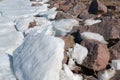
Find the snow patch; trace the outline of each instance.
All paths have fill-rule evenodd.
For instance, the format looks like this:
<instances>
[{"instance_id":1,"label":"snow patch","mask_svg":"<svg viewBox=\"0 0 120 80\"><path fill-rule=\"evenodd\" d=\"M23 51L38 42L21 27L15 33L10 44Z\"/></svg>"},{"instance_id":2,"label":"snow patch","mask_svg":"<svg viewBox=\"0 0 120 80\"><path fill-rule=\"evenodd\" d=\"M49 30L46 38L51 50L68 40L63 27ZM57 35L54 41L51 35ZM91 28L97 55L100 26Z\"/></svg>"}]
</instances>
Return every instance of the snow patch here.
<instances>
[{"instance_id":1,"label":"snow patch","mask_svg":"<svg viewBox=\"0 0 120 80\"><path fill-rule=\"evenodd\" d=\"M120 60L112 60L112 67L116 70L120 70Z\"/></svg>"},{"instance_id":2,"label":"snow patch","mask_svg":"<svg viewBox=\"0 0 120 80\"><path fill-rule=\"evenodd\" d=\"M52 22L53 28L56 32L56 36L65 35L72 30L73 26L79 26L79 22L77 20L73 19L60 19L62 20L54 21Z\"/></svg>"},{"instance_id":3,"label":"snow patch","mask_svg":"<svg viewBox=\"0 0 120 80\"><path fill-rule=\"evenodd\" d=\"M0 54L0 80L17 80L15 76L11 67L13 66L11 66L12 64L12 56L9 55L5 53L1 53L3 54Z\"/></svg>"},{"instance_id":4,"label":"snow patch","mask_svg":"<svg viewBox=\"0 0 120 80\"><path fill-rule=\"evenodd\" d=\"M105 40L103 36L97 33L89 32L85 32L81 33L82 40L83 39L91 39L96 40L102 43L107 44L109 42L105 41Z\"/></svg>"},{"instance_id":5,"label":"snow patch","mask_svg":"<svg viewBox=\"0 0 120 80\"><path fill-rule=\"evenodd\" d=\"M88 52L87 48L80 45L76 43L76 45L74 45L74 47L70 49L69 50L67 54L68 54L70 58L74 59L78 64L82 64L83 60L87 57Z\"/></svg>"},{"instance_id":6,"label":"snow patch","mask_svg":"<svg viewBox=\"0 0 120 80\"><path fill-rule=\"evenodd\" d=\"M105 70L100 76L98 80L110 80L110 78L111 78L115 75L116 71L112 69L108 69L110 70Z\"/></svg>"},{"instance_id":7,"label":"snow patch","mask_svg":"<svg viewBox=\"0 0 120 80\"><path fill-rule=\"evenodd\" d=\"M102 22L101 20L95 20L92 18L90 19L88 19L84 21L84 25L87 26L88 24L88 26L96 24Z\"/></svg>"},{"instance_id":8,"label":"snow patch","mask_svg":"<svg viewBox=\"0 0 120 80\"><path fill-rule=\"evenodd\" d=\"M59 80L59 73L62 67L63 54L64 50L64 41L62 39L51 36L46 35L42 33L41 34L34 36L36 35L30 34L27 36L26 37L24 43L14 52L13 59L13 64L14 70L16 75L19 80Z\"/></svg>"}]
</instances>

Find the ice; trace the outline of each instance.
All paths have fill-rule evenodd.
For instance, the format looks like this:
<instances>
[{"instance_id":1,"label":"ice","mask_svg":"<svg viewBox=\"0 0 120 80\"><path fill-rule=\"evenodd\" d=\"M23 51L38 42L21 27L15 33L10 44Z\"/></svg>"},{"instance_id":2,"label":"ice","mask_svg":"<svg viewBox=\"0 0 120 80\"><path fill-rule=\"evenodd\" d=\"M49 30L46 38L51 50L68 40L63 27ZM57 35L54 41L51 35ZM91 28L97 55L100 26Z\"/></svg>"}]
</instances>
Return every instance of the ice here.
<instances>
[{"instance_id":1,"label":"ice","mask_svg":"<svg viewBox=\"0 0 120 80\"><path fill-rule=\"evenodd\" d=\"M64 50L64 43L62 39L47 35L43 34L45 33L43 32L37 35L36 36L32 34L32 33L27 36L26 37L24 43L14 52L13 59L13 64L14 70L16 75L19 80L59 80L59 73L62 67L63 54Z\"/></svg>"},{"instance_id":2,"label":"ice","mask_svg":"<svg viewBox=\"0 0 120 80\"><path fill-rule=\"evenodd\" d=\"M5 53L1 53L3 54L0 54L0 80L17 80L15 76L11 67L12 67L12 56L9 55Z\"/></svg>"}]
</instances>

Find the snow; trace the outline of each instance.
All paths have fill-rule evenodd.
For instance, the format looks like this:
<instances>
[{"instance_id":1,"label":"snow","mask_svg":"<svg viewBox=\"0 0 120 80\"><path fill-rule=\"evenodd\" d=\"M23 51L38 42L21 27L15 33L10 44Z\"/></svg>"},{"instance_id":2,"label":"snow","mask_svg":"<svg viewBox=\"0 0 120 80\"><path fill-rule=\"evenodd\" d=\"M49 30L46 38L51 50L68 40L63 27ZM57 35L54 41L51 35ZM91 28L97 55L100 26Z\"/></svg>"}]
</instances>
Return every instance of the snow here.
<instances>
[{"instance_id":1,"label":"snow","mask_svg":"<svg viewBox=\"0 0 120 80\"><path fill-rule=\"evenodd\" d=\"M62 72L63 76L62 79L59 80L83 80L83 77L82 76L78 74L74 74L70 69L68 66L69 65L63 64L64 72L63 74ZM65 75L64 76L64 74L65 74ZM63 77L64 77L64 78L63 79Z\"/></svg>"},{"instance_id":2,"label":"snow","mask_svg":"<svg viewBox=\"0 0 120 80\"><path fill-rule=\"evenodd\" d=\"M39 16L41 16L45 17L49 19L55 19L57 13L56 9L58 8L54 7L46 11L40 13Z\"/></svg>"},{"instance_id":3,"label":"snow","mask_svg":"<svg viewBox=\"0 0 120 80\"><path fill-rule=\"evenodd\" d=\"M65 74L65 76L62 75L60 78L60 74L62 69L62 61L64 57L64 41L61 39L54 36L64 35L70 32L74 26L79 26L79 22L74 19L63 19L56 21L51 21L56 18L55 17L57 13L56 8L54 7L50 9L48 9L49 4L45 3L49 0L36 0L42 5L38 6L31 6L34 1L30 2L30 0L4 0L0 1L0 34L0 62L0 80L61 80L61 77L63 77L63 80L82 80L82 76L77 74L74 74L70 69L74 68L75 63L72 58L69 61L69 65L64 65L64 67L63 74ZM32 28L28 29L29 23L35 21L37 25ZM34 17L34 15L39 15L43 17ZM14 74L13 72L14 69Z\"/></svg>"},{"instance_id":4,"label":"snow","mask_svg":"<svg viewBox=\"0 0 120 80\"><path fill-rule=\"evenodd\" d=\"M101 22L101 20L95 20L92 18L90 19L88 19L84 21L84 25L87 26L93 25Z\"/></svg>"},{"instance_id":5,"label":"snow","mask_svg":"<svg viewBox=\"0 0 120 80\"><path fill-rule=\"evenodd\" d=\"M73 59L69 58L68 65L71 70L73 70L75 67L75 61L74 63Z\"/></svg>"},{"instance_id":6,"label":"snow","mask_svg":"<svg viewBox=\"0 0 120 80\"><path fill-rule=\"evenodd\" d=\"M98 80L110 80L110 78L111 78L115 75L116 71L113 69L108 69L110 70L106 70L100 75Z\"/></svg>"},{"instance_id":7,"label":"snow","mask_svg":"<svg viewBox=\"0 0 120 80\"><path fill-rule=\"evenodd\" d=\"M10 18L13 18L13 20L16 18L22 17L26 17L38 14L40 12L46 11L48 8L47 9L48 5L49 4L44 4L38 7L34 7L30 6L32 5L32 1L31 3L30 0L11 0L13 1L9 0L4 0L0 2L0 12L2 12L2 15L6 16Z\"/></svg>"},{"instance_id":8,"label":"snow","mask_svg":"<svg viewBox=\"0 0 120 80\"><path fill-rule=\"evenodd\" d=\"M59 80L59 74L62 67L63 54L64 50L64 41L62 39L51 36L45 35L43 31L42 33L41 33L37 35L33 35L32 33L26 36L26 37L23 44L14 52L13 59L13 67L16 75L19 80Z\"/></svg>"},{"instance_id":9,"label":"snow","mask_svg":"<svg viewBox=\"0 0 120 80\"><path fill-rule=\"evenodd\" d=\"M82 40L83 39L91 39L96 40L102 43L107 44L109 42L105 41L105 40L103 36L97 33L89 32L85 32L81 33Z\"/></svg>"},{"instance_id":10,"label":"snow","mask_svg":"<svg viewBox=\"0 0 120 80\"><path fill-rule=\"evenodd\" d=\"M9 55L5 53L1 53L0 56L0 80L17 80L15 76L11 67L13 66L11 66L12 64L12 56Z\"/></svg>"},{"instance_id":11,"label":"snow","mask_svg":"<svg viewBox=\"0 0 120 80\"><path fill-rule=\"evenodd\" d=\"M36 1L44 3L48 2L50 0L36 0Z\"/></svg>"},{"instance_id":12,"label":"snow","mask_svg":"<svg viewBox=\"0 0 120 80\"><path fill-rule=\"evenodd\" d=\"M35 20L37 26L45 27L51 25L51 21L47 19L44 17L36 17Z\"/></svg>"},{"instance_id":13,"label":"snow","mask_svg":"<svg viewBox=\"0 0 120 80\"><path fill-rule=\"evenodd\" d=\"M72 30L73 26L79 26L79 22L77 20L73 19L62 19L60 20L54 21L52 22L53 28L56 32L56 36L65 35Z\"/></svg>"},{"instance_id":14,"label":"snow","mask_svg":"<svg viewBox=\"0 0 120 80\"><path fill-rule=\"evenodd\" d=\"M30 22L34 22L34 17L25 17L27 18L21 17L23 18L19 18L15 20L15 26L18 31L23 32L28 29L29 25Z\"/></svg>"},{"instance_id":15,"label":"snow","mask_svg":"<svg viewBox=\"0 0 120 80\"><path fill-rule=\"evenodd\" d=\"M116 70L120 70L120 60L112 60L112 67Z\"/></svg>"},{"instance_id":16,"label":"snow","mask_svg":"<svg viewBox=\"0 0 120 80\"><path fill-rule=\"evenodd\" d=\"M22 43L23 39L24 38L22 33L16 31L16 30L13 25L9 25L12 24L12 21L8 21L10 20L8 18L4 18L3 21L1 19L0 24L4 24L3 23L7 25L0 25L0 34L1 32L0 37L0 53L8 53L12 55L13 51ZM10 24L6 24L9 23L10 23Z\"/></svg>"},{"instance_id":17,"label":"snow","mask_svg":"<svg viewBox=\"0 0 120 80\"><path fill-rule=\"evenodd\" d=\"M52 26L50 21L47 19L43 17L37 17L39 18L35 18L36 26L34 26L34 28L27 29L25 32L25 35L29 34L31 32L35 32L32 34L36 35L42 32L43 31L47 32L45 33L47 34L55 36L53 35L55 35L55 31L53 30L53 26Z\"/></svg>"},{"instance_id":18,"label":"snow","mask_svg":"<svg viewBox=\"0 0 120 80\"><path fill-rule=\"evenodd\" d=\"M74 47L70 49L69 50L67 54L68 54L70 58L74 59L78 64L82 64L83 60L87 57L88 52L87 48L80 45L76 43L76 45L74 45Z\"/></svg>"}]
</instances>

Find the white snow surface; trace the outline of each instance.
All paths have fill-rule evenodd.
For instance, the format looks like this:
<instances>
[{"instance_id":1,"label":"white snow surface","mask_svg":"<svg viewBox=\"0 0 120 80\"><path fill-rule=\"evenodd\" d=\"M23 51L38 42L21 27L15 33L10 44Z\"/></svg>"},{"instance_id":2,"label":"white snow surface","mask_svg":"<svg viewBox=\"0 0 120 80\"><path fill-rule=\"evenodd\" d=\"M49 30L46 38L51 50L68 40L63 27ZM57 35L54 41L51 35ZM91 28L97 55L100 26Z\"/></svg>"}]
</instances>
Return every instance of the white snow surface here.
<instances>
[{"instance_id":1,"label":"white snow surface","mask_svg":"<svg viewBox=\"0 0 120 80\"><path fill-rule=\"evenodd\" d=\"M110 78L111 78L115 75L116 71L113 69L108 69L110 70L106 70L99 76L98 80L110 80Z\"/></svg>"},{"instance_id":2,"label":"white snow surface","mask_svg":"<svg viewBox=\"0 0 120 80\"><path fill-rule=\"evenodd\" d=\"M62 74L60 80L83 80L83 77L82 76L78 74L74 74L70 69L68 66L69 65L63 64L63 69L64 67L63 73L62 71L63 77Z\"/></svg>"},{"instance_id":3,"label":"white snow surface","mask_svg":"<svg viewBox=\"0 0 120 80\"><path fill-rule=\"evenodd\" d=\"M112 60L112 67L116 70L120 70L120 60Z\"/></svg>"},{"instance_id":4,"label":"white snow surface","mask_svg":"<svg viewBox=\"0 0 120 80\"><path fill-rule=\"evenodd\" d=\"M74 26L79 26L79 22L77 20L73 19L60 19L62 20L54 21L52 22L53 28L56 32L56 36L65 35L69 32L71 31Z\"/></svg>"},{"instance_id":5,"label":"white snow surface","mask_svg":"<svg viewBox=\"0 0 120 80\"><path fill-rule=\"evenodd\" d=\"M97 33L89 32L85 32L81 33L82 40L83 39L91 39L96 40L102 43L107 44L109 42L105 41L105 40L103 36Z\"/></svg>"},{"instance_id":6,"label":"white snow surface","mask_svg":"<svg viewBox=\"0 0 120 80\"><path fill-rule=\"evenodd\" d=\"M16 75L19 80L59 80L59 74L62 67L63 54L64 50L64 41L62 39L51 36L45 35L43 31L42 33L39 34L35 36L36 35L30 34L27 36L26 37L24 43L14 52L13 59L13 65L14 71Z\"/></svg>"},{"instance_id":7,"label":"white snow surface","mask_svg":"<svg viewBox=\"0 0 120 80\"><path fill-rule=\"evenodd\" d=\"M26 17L34 15L47 10L48 8L47 9L48 4L44 4L38 7L33 7L31 6L32 2L29 1L31 0L11 0L13 1L9 0L2 0L0 3L0 10L1 14L10 18L14 18L13 19L21 17Z\"/></svg>"},{"instance_id":8,"label":"white snow surface","mask_svg":"<svg viewBox=\"0 0 120 80\"><path fill-rule=\"evenodd\" d=\"M23 32L28 29L29 24L30 22L34 22L34 17L20 17L22 18L17 18L15 21L15 26L18 31Z\"/></svg>"},{"instance_id":9,"label":"white snow surface","mask_svg":"<svg viewBox=\"0 0 120 80\"><path fill-rule=\"evenodd\" d=\"M39 15L45 17L49 19L55 19L57 13L56 9L58 8L54 7L50 9L49 9L46 11L39 13Z\"/></svg>"},{"instance_id":10,"label":"white snow surface","mask_svg":"<svg viewBox=\"0 0 120 80\"><path fill-rule=\"evenodd\" d=\"M71 58L69 58L68 65L71 70L74 70L75 66L75 61Z\"/></svg>"},{"instance_id":11,"label":"white snow surface","mask_svg":"<svg viewBox=\"0 0 120 80\"><path fill-rule=\"evenodd\" d=\"M13 67L10 65L12 65L11 61L12 63L12 56L9 55L5 53L1 53L0 56L0 80L16 80L16 78L11 67Z\"/></svg>"},{"instance_id":12,"label":"white snow surface","mask_svg":"<svg viewBox=\"0 0 120 80\"><path fill-rule=\"evenodd\" d=\"M78 64L82 64L83 60L87 57L88 52L87 48L76 43L76 45L74 45L74 47L70 49L69 49L68 53L67 53L69 57L75 60Z\"/></svg>"},{"instance_id":13,"label":"white snow surface","mask_svg":"<svg viewBox=\"0 0 120 80\"><path fill-rule=\"evenodd\" d=\"M42 32L42 31L46 32L46 34L55 36L53 35L55 35L55 31L53 30L53 26L52 26L50 21L47 19L43 17L37 17L39 18L35 18L36 26L34 26L34 28L27 29L25 32L25 35L30 34L28 33L33 32L34 35L36 35Z\"/></svg>"},{"instance_id":14,"label":"white snow surface","mask_svg":"<svg viewBox=\"0 0 120 80\"><path fill-rule=\"evenodd\" d=\"M23 38L24 38L22 33L16 31L16 30L13 25L10 25L12 24L11 20L10 22L8 18L5 18L3 19L4 21L1 20L0 23L0 49L0 53L7 53L12 54L15 49L23 42ZM7 25L1 25L2 24L4 24L1 22L5 22L3 23ZM11 23L9 24L6 23Z\"/></svg>"},{"instance_id":15,"label":"white snow surface","mask_svg":"<svg viewBox=\"0 0 120 80\"><path fill-rule=\"evenodd\" d=\"M92 18L90 19L88 19L84 21L84 25L89 26L96 24L101 22L101 20L95 20Z\"/></svg>"}]
</instances>

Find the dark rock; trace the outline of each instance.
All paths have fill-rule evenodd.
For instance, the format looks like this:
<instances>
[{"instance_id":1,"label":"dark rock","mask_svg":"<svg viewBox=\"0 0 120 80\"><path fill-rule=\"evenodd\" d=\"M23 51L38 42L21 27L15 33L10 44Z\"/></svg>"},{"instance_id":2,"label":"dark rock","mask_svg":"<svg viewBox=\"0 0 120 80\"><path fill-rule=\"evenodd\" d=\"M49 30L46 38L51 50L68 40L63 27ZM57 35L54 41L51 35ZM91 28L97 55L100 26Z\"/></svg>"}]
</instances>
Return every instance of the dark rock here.
<instances>
[{"instance_id":1,"label":"dark rock","mask_svg":"<svg viewBox=\"0 0 120 80\"><path fill-rule=\"evenodd\" d=\"M116 10L116 6L109 6L111 5L107 6L107 8L112 10Z\"/></svg>"},{"instance_id":2,"label":"dark rock","mask_svg":"<svg viewBox=\"0 0 120 80\"><path fill-rule=\"evenodd\" d=\"M90 5L89 8L88 12L92 14L96 14L100 12L108 13L107 12L107 7L102 3L98 0L93 0Z\"/></svg>"},{"instance_id":3,"label":"dark rock","mask_svg":"<svg viewBox=\"0 0 120 80\"><path fill-rule=\"evenodd\" d=\"M110 60L110 56L109 51L106 45L101 43L97 41L91 40L85 40L80 43L88 49L88 54L84 61L83 62L83 66L88 67L86 68L92 69L96 71L99 71L105 69L107 64L108 64L109 58Z\"/></svg>"},{"instance_id":4,"label":"dark rock","mask_svg":"<svg viewBox=\"0 0 120 80\"><path fill-rule=\"evenodd\" d=\"M97 14L98 10L98 5L97 0L93 0L89 7L89 8L88 12L92 14Z\"/></svg>"},{"instance_id":5,"label":"dark rock","mask_svg":"<svg viewBox=\"0 0 120 80\"><path fill-rule=\"evenodd\" d=\"M113 46L109 48L110 50L110 56L111 60L118 59L120 59L120 39L119 42L118 42Z\"/></svg>"},{"instance_id":6,"label":"dark rock","mask_svg":"<svg viewBox=\"0 0 120 80\"><path fill-rule=\"evenodd\" d=\"M85 75L82 75L85 77L92 76L96 77L95 73L97 73L92 69L90 69L83 66L81 66L81 73Z\"/></svg>"},{"instance_id":7,"label":"dark rock","mask_svg":"<svg viewBox=\"0 0 120 80\"><path fill-rule=\"evenodd\" d=\"M76 32L71 33L71 34L74 38L74 42L77 43L79 43L79 45L82 40L79 28Z\"/></svg>"}]
</instances>

